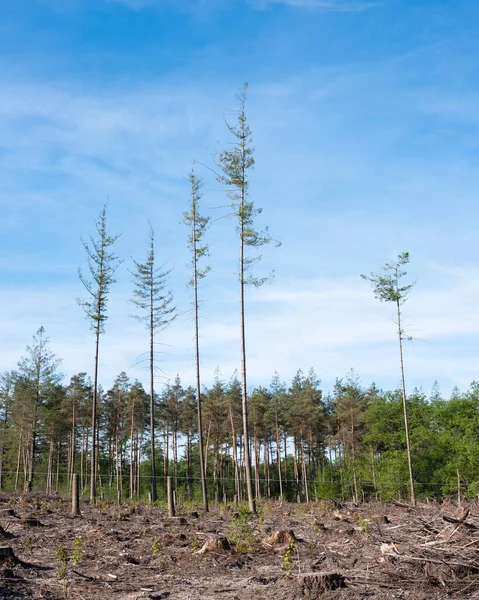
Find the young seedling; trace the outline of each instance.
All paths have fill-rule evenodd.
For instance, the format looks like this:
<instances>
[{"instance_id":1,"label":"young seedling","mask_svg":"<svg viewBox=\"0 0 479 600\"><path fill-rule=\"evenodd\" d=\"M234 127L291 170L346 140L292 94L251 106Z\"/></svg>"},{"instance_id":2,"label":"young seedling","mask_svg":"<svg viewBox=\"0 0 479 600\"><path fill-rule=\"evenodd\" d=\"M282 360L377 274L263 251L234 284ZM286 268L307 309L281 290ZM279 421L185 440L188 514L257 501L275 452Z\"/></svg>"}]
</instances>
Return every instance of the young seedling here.
<instances>
[{"instance_id":1,"label":"young seedling","mask_svg":"<svg viewBox=\"0 0 479 600\"><path fill-rule=\"evenodd\" d=\"M72 564L76 566L77 565L79 564L82 558L83 554L83 546L82 537L80 536L76 536L73 543L73 548L71 556Z\"/></svg>"},{"instance_id":2,"label":"young seedling","mask_svg":"<svg viewBox=\"0 0 479 600\"><path fill-rule=\"evenodd\" d=\"M283 559L282 568L288 569L288 570L292 567L293 563L293 557L295 549L295 541L291 540L289 544L288 548L285 553Z\"/></svg>"}]
</instances>

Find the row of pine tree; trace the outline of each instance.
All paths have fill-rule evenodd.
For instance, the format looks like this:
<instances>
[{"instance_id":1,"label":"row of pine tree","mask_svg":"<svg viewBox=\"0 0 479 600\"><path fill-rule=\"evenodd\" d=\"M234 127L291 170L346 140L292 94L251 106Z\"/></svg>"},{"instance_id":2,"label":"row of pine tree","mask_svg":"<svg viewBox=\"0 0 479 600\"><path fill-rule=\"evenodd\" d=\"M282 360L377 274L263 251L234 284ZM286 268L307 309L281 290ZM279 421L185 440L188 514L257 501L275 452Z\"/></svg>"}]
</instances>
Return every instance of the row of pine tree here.
<instances>
[{"instance_id":1,"label":"row of pine tree","mask_svg":"<svg viewBox=\"0 0 479 600\"><path fill-rule=\"evenodd\" d=\"M332 393L325 395L313 368L305 375L300 369L288 385L275 372L268 386L254 388L249 395L249 436L255 499L276 498L308 502L319 498L379 499L384 501L410 496L401 390L381 391L373 384L365 389L353 371L337 382ZM66 386L58 373L58 361L48 348L48 341L41 327L15 371L4 372L0 378L0 489L20 491L29 486L51 492L68 490L73 473L79 473L83 492L88 494L91 469L93 383L84 372L74 376ZM407 397L414 478L418 496L475 495L479 490L479 384L473 383L465 394L455 390L449 399L443 399L436 385L429 396L417 389ZM109 390L98 389L96 479L102 495L147 499L150 488L151 460L149 426L149 396L139 381L131 381L123 371ZM247 499L245 476L241 383L236 373L226 382L218 371L211 387L203 388L204 462L210 500ZM195 388L183 386L179 377L155 396L156 470L161 498L164 493L166 475L172 476L178 493L188 499L201 499L201 478Z\"/></svg>"}]
</instances>

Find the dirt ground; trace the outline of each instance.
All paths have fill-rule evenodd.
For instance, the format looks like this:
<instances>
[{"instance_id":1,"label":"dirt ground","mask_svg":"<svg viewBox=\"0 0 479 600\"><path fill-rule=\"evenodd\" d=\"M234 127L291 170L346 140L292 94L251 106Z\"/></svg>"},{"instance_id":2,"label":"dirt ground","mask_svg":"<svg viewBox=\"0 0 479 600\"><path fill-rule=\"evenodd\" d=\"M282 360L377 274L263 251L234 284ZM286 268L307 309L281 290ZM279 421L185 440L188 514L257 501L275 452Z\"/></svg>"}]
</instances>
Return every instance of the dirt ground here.
<instances>
[{"instance_id":1,"label":"dirt ground","mask_svg":"<svg viewBox=\"0 0 479 600\"><path fill-rule=\"evenodd\" d=\"M213 598L223 600L320 598L324 600L371 598L385 599L400 598L413 600L479 598L479 508L474 504L462 508L454 504L385 505L373 504L356 506L325 502L300 505L273 503L260 504L257 517L233 505L215 507L205 516L190 509L178 508L176 518L168 518L164 508L139 504L107 505L94 507L81 503L82 517L72 517L69 503L56 498L31 495L18 498L0 497L0 599L41 599L78 598L84 600L140 600L196 600Z\"/></svg>"}]
</instances>

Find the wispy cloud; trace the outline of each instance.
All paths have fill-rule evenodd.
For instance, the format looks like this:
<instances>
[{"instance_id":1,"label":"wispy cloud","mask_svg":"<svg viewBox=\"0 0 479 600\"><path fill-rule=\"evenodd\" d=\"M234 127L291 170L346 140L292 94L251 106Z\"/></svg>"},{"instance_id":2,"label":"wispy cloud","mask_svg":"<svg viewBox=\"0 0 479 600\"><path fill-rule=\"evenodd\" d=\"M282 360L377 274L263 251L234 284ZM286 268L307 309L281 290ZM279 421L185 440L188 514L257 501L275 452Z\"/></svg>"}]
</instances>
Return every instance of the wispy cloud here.
<instances>
[{"instance_id":1,"label":"wispy cloud","mask_svg":"<svg viewBox=\"0 0 479 600\"><path fill-rule=\"evenodd\" d=\"M319 10L334 12L359 12L378 6L378 3L374 2L368 2L360 0L248 0L254 5L263 7L275 4L281 4L296 8Z\"/></svg>"},{"instance_id":2,"label":"wispy cloud","mask_svg":"<svg viewBox=\"0 0 479 600\"><path fill-rule=\"evenodd\" d=\"M278 4L283 4L295 8L320 10L334 12L359 12L377 6L378 2L370 2L363 0L244 0L246 4L256 8L264 8L269 5ZM109 3L117 3L125 5L135 10L140 10L147 7L168 8L174 8L181 11L186 10L190 11L223 9L233 5L232 0L105 0Z\"/></svg>"},{"instance_id":3,"label":"wispy cloud","mask_svg":"<svg viewBox=\"0 0 479 600\"><path fill-rule=\"evenodd\" d=\"M111 3L122 4L129 7L134 10L140 10L145 8L172 9L182 12L186 11L195 14L199 14L200 11L204 11L209 12L216 9L226 8L231 4L231 0L106 0L107 3Z\"/></svg>"}]
</instances>

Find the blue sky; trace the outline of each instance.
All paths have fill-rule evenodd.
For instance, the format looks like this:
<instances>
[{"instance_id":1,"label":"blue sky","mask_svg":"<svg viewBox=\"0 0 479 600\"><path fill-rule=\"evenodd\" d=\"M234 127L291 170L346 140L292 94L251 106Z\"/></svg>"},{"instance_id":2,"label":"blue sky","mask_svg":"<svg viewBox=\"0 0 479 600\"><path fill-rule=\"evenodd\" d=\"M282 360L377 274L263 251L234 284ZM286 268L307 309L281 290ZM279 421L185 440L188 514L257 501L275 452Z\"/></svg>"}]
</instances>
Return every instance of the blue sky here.
<instances>
[{"instance_id":1,"label":"blue sky","mask_svg":"<svg viewBox=\"0 0 479 600\"><path fill-rule=\"evenodd\" d=\"M185 384L193 382L193 340L187 270L186 227L178 223L189 202L186 176L195 161L212 167L218 150L230 141L223 119L234 119L235 95L244 81L249 81L248 117L256 150L256 165L251 177L251 197L264 209L257 225L269 225L283 246L266 250L257 274L275 271L273 283L247 293L248 365L250 385L268 384L275 368L287 382L299 368L314 367L326 390L353 367L366 385L394 388L399 380L397 341L391 307L379 303L359 274L377 270L405 249L412 255L408 273L417 283L404 310L406 329L416 340L406 348L407 387L429 390L436 379L446 394L457 384L463 390L478 376L479 286L477 251L479 172L479 14L476 1L402 0L3 0L0 24L0 306L3 324L0 333L0 370L13 369L38 327L43 325L67 377L80 371L92 372L94 339L74 299L83 293L76 271L86 264L81 239L94 232L94 222L106 200L111 231L123 233L115 249L124 260L111 293L106 333L101 342L101 380L106 387L122 369L132 378L148 379L137 359L147 347L146 332L131 318L131 257L141 261L146 252L148 219L156 231L158 256L172 268L171 284L181 316L161 338L161 384L179 373ZM202 366L204 383L210 383L217 365L227 381L239 363L235 222L224 217L226 200L210 171L196 165L204 180L203 208L215 221L209 236L212 270L202 288Z\"/></svg>"}]
</instances>

